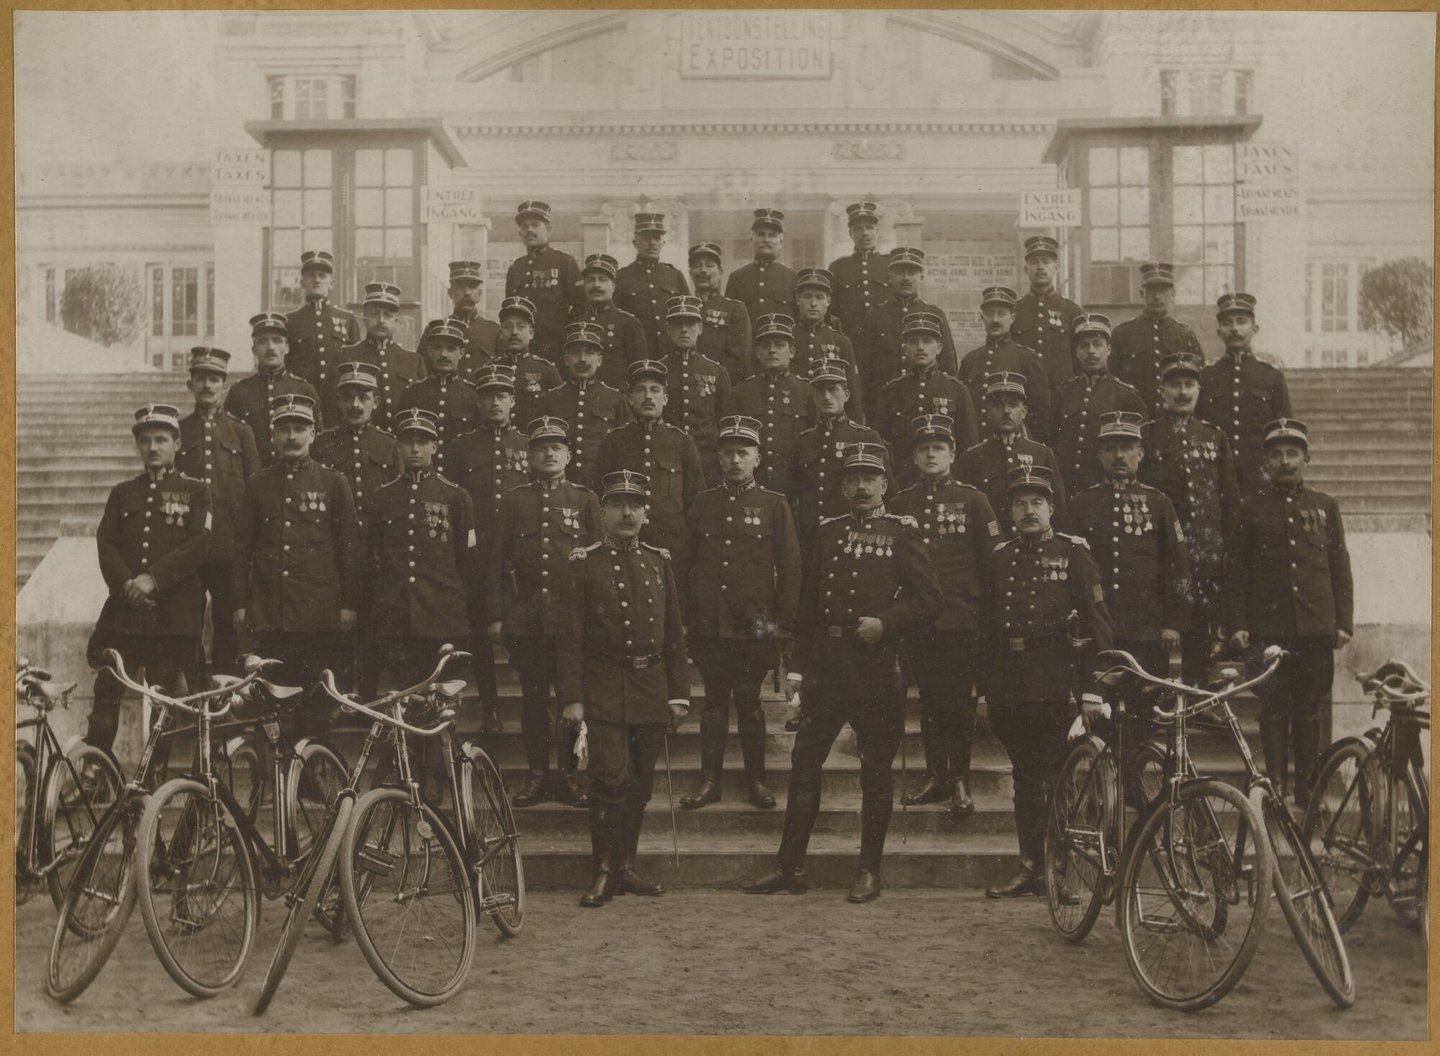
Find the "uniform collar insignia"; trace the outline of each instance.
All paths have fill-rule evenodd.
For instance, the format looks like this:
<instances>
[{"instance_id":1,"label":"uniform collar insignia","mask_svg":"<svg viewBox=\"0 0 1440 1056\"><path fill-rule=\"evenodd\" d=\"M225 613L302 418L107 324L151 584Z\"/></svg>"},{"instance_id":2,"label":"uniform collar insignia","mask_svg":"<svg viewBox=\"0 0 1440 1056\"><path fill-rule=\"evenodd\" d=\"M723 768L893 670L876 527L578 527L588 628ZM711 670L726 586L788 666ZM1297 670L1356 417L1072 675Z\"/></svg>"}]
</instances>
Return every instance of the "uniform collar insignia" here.
<instances>
[{"instance_id":1,"label":"uniform collar insignia","mask_svg":"<svg viewBox=\"0 0 1440 1056\"><path fill-rule=\"evenodd\" d=\"M322 295L309 298L308 303L313 307L317 314L321 313L328 305L328 299Z\"/></svg>"},{"instance_id":2,"label":"uniform collar insignia","mask_svg":"<svg viewBox=\"0 0 1440 1056\"><path fill-rule=\"evenodd\" d=\"M311 460L309 456L305 455L293 460L288 459L282 456L276 464L292 472L307 468L310 464Z\"/></svg>"},{"instance_id":3,"label":"uniform collar insignia","mask_svg":"<svg viewBox=\"0 0 1440 1056\"><path fill-rule=\"evenodd\" d=\"M635 552L639 550L640 546L640 542L638 536L629 540L621 540L607 534L605 538L605 544L611 550L617 552Z\"/></svg>"},{"instance_id":4,"label":"uniform collar insignia","mask_svg":"<svg viewBox=\"0 0 1440 1056\"><path fill-rule=\"evenodd\" d=\"M1037 548L1040 544L1055 538L1055 533L1052 527L1047 529L1033 537L1017 532L1016 538L1021 543L1022 547L1033 549Z\"/></svg>"},{"instance_id":5,"label":"uniform collar insignia","mask_svg":"<svg viewBox=\"0 0 1440 1056\"><path fill-rule=\"evenodd\" d=\"M543 491L557 491L567 483L566 479L563 474L552 479L542 479L537 477L535 481L538 488Z\"/></svg>"},{"instance_id":6,"label":"uniform collar insignia","mask_svg":"<svg viewBox=\"0 0 1440 1056\"><path fill-rule=\"evenodd\" d=\"M733 495L738 496L759 487L753 477L739 484L733 484L727 480L723 482L724 486L729 493Z\"/></svg>"},{"instance_id":7,"label":"uniform collar insignia","mask_svg":"<svg viewBox=\"0 0 1440 1056\"><path fill-rule=\"evenodd\" d=\"M152 470L146 467L146 474L150 480L158 482L166 479L171 476L175 475L176 471L173 465L157 470Z\"/></svg>"},{"instance_id":8,"label":"uniform collar insignia","mask_svg":"<svg viewBox=\"0 0 1440 1056\"><path fill-rule=\"evenodd\" d=\"M427 467L416 470L405 470L405 476L413 482L419 482L435 474L432 468Z\"/></svg>"}]
</instances>

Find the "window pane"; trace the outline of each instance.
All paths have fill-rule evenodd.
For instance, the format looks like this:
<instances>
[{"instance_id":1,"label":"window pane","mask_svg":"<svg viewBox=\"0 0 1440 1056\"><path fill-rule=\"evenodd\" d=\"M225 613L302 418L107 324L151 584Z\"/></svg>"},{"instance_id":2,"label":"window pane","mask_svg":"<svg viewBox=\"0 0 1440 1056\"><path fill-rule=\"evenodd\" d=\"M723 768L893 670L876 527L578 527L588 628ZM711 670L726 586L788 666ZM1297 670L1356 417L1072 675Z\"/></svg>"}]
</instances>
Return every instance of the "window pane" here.
<instances>
[{"instance_id":1,"label":"window pane","mask_svg":"<svg viewBox=\"0 0 1440 1056\"><path fill-rule=\"evenodd\" d=\"M1176 264L1198 264L1203 262L1203 228L1196 226L1178 227L1174 227L1174 255Z\"/></svg>"},{"instance_id":2,"label":"window pane","mask_svg":"<svg viewBox=\"0 0 1440 1056\"><path fill-rule=\"evenodd\" d=\"M1212 144L1204 147L1204 163L1206 183L1227 183L1234 181L1234 146L1230 144Z\"/></svg>"},{"instance_id":3,"label":"window pane","mask_svg":"<svg viewBox=\"0 0 1440 1056\"><path fill-rule=\"evenodd\" d=\"M1148 225L1149 221L1150 200L1149 189L1145 187L1125 187L1120 190L1120 222L1129 225Z\"/></svg>"},{"instance_id":4,"label":"window pane","mask_svg":"<svg viewBox=\"0 0 1440 1056\"><path fill-rule=\"evenodd\" d=\"M154 266L151 270L151 296L152 336L164 336L164 279L163 268Z\"/></svg>"},{"instance_id":5,"label":"window pane","mask_svg":"<svg viewBox=\"0 0 1440 1056\"><path fill-rule=\"evenodd\" d=\"M215 270L213 265L206 265L206 308L205 312L206 324L206 333L207 337L213 337L215 333Z\"/></svg>"},{"instance_id":6,"label":"window pane","mask_svg":"<svg viewBox=\"0 0 1440 1056\"><path fill-rule=\"evenodd\" d=\"M1092 228L1090 232L1090 257L1092 262L1114 262L1119 260L1118 249L1118 234L1115 228Z\"/></svg>"},{"instance_id":7,"label":"window pane","mask_svg":"<svg viewBox=\"0 0 1440 1056\"><path fill-rule=\"evenodd\" d=\"M413 255L413 230L408 227L403 228L390 228L385 231L385 255L387 259L396 260L410 260Z\"/></svg>"},{"instance_id":8,"label":"window pane","mask_svg":"<svg viewBox=\"0 0 1440 1056\"><path fill-rule=\"evenodd\" d=\"M276 266L298 266L302 249L300 232L294 228L286 230L277 229L272 232L272 264Z\"/></svg>"},{"instance_id":9,"label":"window pane","mask_svg":"<svg viewBox=\"0 0 1440 1056\"><path fill-rule=\"evenodd\" d=\"M301 183L301 152L292 150L275 150L273 154L272 183L274 187L298 187Z\"/></svg>"},{"instance_id":10,"label":"window pane","mask_svg":"<svg viewBox=\"0 0 1440 1056\"><path fill-rule=\"evenodd\" d=\"M387 225L407 225L413 223L413 191L407 187L385 190L385 221Z\"/></svg>"},{"instance_id":11,"label":"window pane","mask_svg":"<svg viewBox=\"0 0 1440 1056\"><path fill-rule=\"evenodd\" d=\"M1235 188L1233 184L1228 183L1216 185L1207 185L1204 190L1204 201L1205 221L1212 223L1229 223L1233 221Z\"/></svg>"},{"instance_id":12,"label":"window pane","mask_svg":"<svg viewBox=\"0 0 1440 1056\"><path fill-rule=\"evenodd\" d=\"M308 228L304 233L303 243L304 249L322 250L333 253L333 246L332 229L328 228Z\"/></svg>"},{"instance_id":13,"label":"window pane","mask_svg":"<svg viewBox=\"0 0 1440 1056\"><path fill-rule=\"evenodd\" d=\"M1229 264L1234 262L1234 228L1232 224L1208 225L1205 230L1205 261L1212 264L1219 263Z\"/></svg>"},{"instance_id":14,"label":"window pane","mask_svg":"<svg viewBox=\"0 0 1440 1056\"><path fill-rule=\"evenodd\" d=\"M1091 147L1089 151L1089 181L1092 186L1112 186L1118 184L1118 153L1115 148L1101 147Z\"/></svg>"},{"instance_id":15,"label":"window pane","mask_svg":"<svg viewBox=\"0 0 1440 1056\"><path fill-rule=\"evenodd\" d=\"M1207 301L1213 302L1223 293L1233 290L1233 265L1225 264L1221 265L1209 265L1204 269L1206 278L1206 297Z\"/></svg>"},{"instance_id":16,"label":"window pane","mask_svg":"<svg viewBox=\"0 0 1440 1056\"><path fill-rule=\"evenodd\" d=\"M284 118L284 77L273 76L268 78L271 106L271 120L279 120Z\"/></svg>"},{"instance_id":17,"label":"window pane","mask_svg":"<svg viewBox=\"0 0 1440 1056\"><path fill-rule=\"evenodd\" d=\"M1203 223L1203 188L1199 186L1175 186L1173 193L1173 222L1178 225Z\"/></svg>"},{"instance_id":18,"label":"window pane","mask_svg":"<svg viewBox=\"0 0 1440 1056\"><path fill-rule=\"evenodd\" d=\"M362 259L374 259L383 256L383 233L381 229L375 228L356 229L355 235L356 257Z\"/></svg>"},{"instance_id":19,"label":"window pane","mask_svg":"<svg viewBox=\"0 0 1440 1056\"><path fill-rule=\"evenodd\" d=\"M308 226L319 226L328 224L332 222L331 202L331 191L327 189L321 190L304 190L304 223Z\"/></svg>"},{"instance_id":20,"label":"window pane","mask_svg":"<svg viewBox=\"0 0 1440 1056\"><path fill-rule=\"evenodd\" d=\"M313 149L304 151L304 182L307 187L328 187L332 184L331 165L331 151L327 149Z\"/></svg>"},{"instance_id":21,"label":"window pane","mask_svg":"<svg viewBox=\"0 0 1440 1056\"><path fill-rule=\"evenodd\" d=\"M385 151L385 185L390 186L411 186L413 182L413 151L409 148L393 148Z\"/></svg>"},{"instance_id":22,"label":"window pane","mask_svg":"<svg viewBox=\"0 0 1440 1056\"><path fill-rule=\"evenodd\" d=\"M1090 191L1090 223L1096 226L1115 225L1118 220L1118 200L1117 191L1113 189L1092 189Z\"/></svg>"},{"instance_id":23,"label":"window pane","mask_svg":"<svg viewBox=\"0 0 1440 1056\"><path fill-rule=\"evenodd\" d=\"M1125 185L1136 186L1149 185L1149 149L1145 147L1126 147L1120 149L1120 182Z\"/></svg>"},{"instance_id":24,"label":"window pane","mask_svg":"<svg viewBox=\"0 0 1440 1056\"><path fill-rule=\"evenodd\" d=\"M295 190L275 190L273 194L273 224L278 227L295 227L301 225L301 200L302 192Z\"/></svg>"},{"instance_id":25,"label":"window pane","mask_svg":"<svg viewBox=\"0 0 1440 1056\"><path fill-rule=\"evenodd\" d=\"M1176 114L1177 79L1177 74L1172 71L1161 72L1160 78L1161 98L1161 109L1162 115L1168 116Z\"/></svg>"},{"instance_id":26,"label":"window pane","mask_svg":"<svg viewBox=\"0 0 1440 1056\"><path fill-rule=\"evenodd\" d=\"M382 185L382 177L383 151L376 149L362 149L355 151L355 175L356 185L360 187L374 187Z\"/></svg>"},{"instance_id":27,"label":"window pane","mask_svg":"<svg viewBox=\"0 0 1440 1056\"><path fill-rule=\"evenodd\" d=\"M1129 261L1147 260L1150 256L1150 248L1149 229L1145 227L1136 227L1121 229L1121 259Z\"/></svg>"},{"instance_id":28,"label":"window pane","mask_svg":"<svg viewBox=\"0 0 1440 1056\"><path fill-rule=\"evenodd\" d=\"M1173 182L1177 184L1193 184L1203 182L1202 161L1202 148L1197 146L1175 146L1173 150Z\"/></svg>"},{"instance_id":29,"label":"window pane","mask_svg":"<svg viewBox=\"0 0 1440 1056\"><path fill-rule=\"evenodd\" d=\"M383 222L383 192L377 189L357 189L355 193L355 223L359 226L380 226Z\"/></svg>"},{"instance_id":30,"label":"window pane","mask_svg":"<svg viewBox=\"0 0 1440 1056\"><path fill-rule=\"evenodd\" d=\"M1207 297L1204 287L1203 269L1199 267L1181 267L1176 270L1176 303L1187 304L1199 304L1212 302L1214 298Z\"/></svg>"}]
</instances>

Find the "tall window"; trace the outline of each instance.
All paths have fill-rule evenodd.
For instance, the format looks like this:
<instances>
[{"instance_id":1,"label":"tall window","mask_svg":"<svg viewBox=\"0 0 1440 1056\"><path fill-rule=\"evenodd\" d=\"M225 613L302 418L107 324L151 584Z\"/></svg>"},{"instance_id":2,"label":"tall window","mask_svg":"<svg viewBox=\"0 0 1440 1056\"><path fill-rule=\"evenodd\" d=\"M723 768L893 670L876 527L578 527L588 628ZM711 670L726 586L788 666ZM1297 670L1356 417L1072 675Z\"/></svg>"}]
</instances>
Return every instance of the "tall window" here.
<instances>
[{"instance_id":1,"label":"tall window","mask_svg":"<svg viewBox=\"0 0 1440 1056\"><path fill-rule=\"evenodd\" d=\"M296 120L354 118L356 114L356 88L354 75L329 74L325 75L275 75L267 78L270 102L270 115L273 120Z\"/></svg>"},{"instance_id":2,"label":"tall window","mask_svg":"<svg viewBox=\"0 0 1440 1056\"><path fill-rule=\"evenodd\" d=\"M205 331L207 338L213 338L215 334L215 269L213 264L207 264L205 268L206 285L205 298Z\"/></svg>"},{"instance_id":3,"label":"tall window","mask_svg":"<svg viewBox=\"0 0 1440 1056\"><path fill-rule=\"evenodd\" d=\"M1321 264L1320 332L1348 332L1350 328L1350 265L1343 262L1327 262Z\"/></svg>"},{"instance_id":4,"label":"tall window","mask_svg":"<svg viewBox=\"0 0 1440 1056\"><path fill-rule=\"evenodd\" d=\"M195 267L177 267L171 269L172 292L171 297L171 336L198 336L199 302L199 269Z\"/></svg>"},{"instance_id":5,"label":"tall window","mask_svg":"<svg viewBox=\"0 0 1440 1056\"><path fill-rule=\"evenodd\" d=\"M1201 146L1176 146L1172 148L1173 190L1173 245L1172 254L1176 268L1177 302L1187 304L1212 303L1221 293L1233 288L1235 270L1234 171L1234 147L1229 143Z\"/></svg>"},{"instance_id":6,"label":"tall window","mask_svg":"<svg viewBox=\"0 0 1440 1056\"><path fill-rule=\"evenodd\" d=\"M1089 187L1088 194L1090 282L1085 296L1099 302L1125 302L1133 299L1134 263L1150 259L1150 149L1145 146L1105 147L1088 148Z\"/></svg>"},{"instance_id":7,"label":"tall window","mask_svg":"<svg viewBox=\"0 0 1440 1056\"><path fill-rule=\"evenodd\" d=\"M286 150L276 149L272 155L272 190L271 281L270 304L278 310L301 304L299 269L301 252L308 249L333 251L333 194L334 182L331 149Z\"/></svg>"},{"instance_id":8,"label":"tall window","mask_svg":"<svg viewBox=\"0 0 1440 1056\"><path fill-rule=\"evenodd\" d=\"M385 281L396 283L410 296L416 292L414 208L414 150L406 148L360 149L355 151L354 176L355 192L354 203L355 249L358 283Z\"/></svg>"},{"instance_id":9,"label":"tall window","mask_svg":"<svg viewBox=\"0 0 1440 1056\"><path fill-rule=\"evenodd\" d=\"M1162 115L1169 116L1243 115L1250 113L1250 100L1252 92L1252 72L1247 70L1185 70L1181 71L1161 71L1160 78Z\"/></svg>"}]
</instances>

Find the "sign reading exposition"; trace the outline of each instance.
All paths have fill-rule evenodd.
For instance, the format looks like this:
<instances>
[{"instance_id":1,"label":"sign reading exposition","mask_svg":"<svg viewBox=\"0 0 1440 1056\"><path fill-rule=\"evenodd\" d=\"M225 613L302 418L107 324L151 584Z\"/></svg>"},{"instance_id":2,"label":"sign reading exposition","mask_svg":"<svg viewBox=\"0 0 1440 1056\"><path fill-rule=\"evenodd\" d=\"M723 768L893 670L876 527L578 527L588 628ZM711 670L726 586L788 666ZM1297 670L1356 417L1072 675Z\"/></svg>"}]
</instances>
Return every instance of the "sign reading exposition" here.
<instances>
[{"instance_id":1,"label":"sign reading exposition","mask_svg":"<svg viewBox=\"0 0 1440 1056\"><path fill-rule=\"evenodd\" d=\"M832 50L829 12L777 12L713 11L682 16L680 74L684 78L736 79L822 79L832 76Z\"/></svg>"}]
</instances>

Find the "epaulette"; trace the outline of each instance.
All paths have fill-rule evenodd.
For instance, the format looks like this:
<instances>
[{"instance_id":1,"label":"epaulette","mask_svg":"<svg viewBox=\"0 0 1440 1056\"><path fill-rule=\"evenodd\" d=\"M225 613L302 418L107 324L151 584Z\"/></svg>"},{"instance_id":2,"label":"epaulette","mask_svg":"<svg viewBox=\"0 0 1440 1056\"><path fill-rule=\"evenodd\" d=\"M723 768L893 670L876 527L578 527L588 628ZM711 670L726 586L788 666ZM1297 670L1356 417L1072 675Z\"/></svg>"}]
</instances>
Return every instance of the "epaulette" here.
<instances>
[{"instance_id":1,"label":"epaulette","mask_svg":"<svg viewBox=\"0 0 1440 1056\"><path fill-rule=\"evenodd\" d=\"M647 549L660 555L667 561L671 560L671 553L667 548L655 546L651 544L642 541L639 545L643 548Z\"/></svg>"},{"instance_id":2,"label":"epaulette","mask_svg":"<svg viewBox=\"0 0 1440 1056\"><path fill-rule=\"evenodd\" d=\"M529 488L534 481L528 481L521 484L515 485L508 489L509 494Z\"/></svg>"},{"instance_id":3,"label":"epaulette","mask_svg":"<svg viewBox=\"0 0 1440 1056\"><path fill-rule=\"evenodd\" d=\"M1017 542L1018 537L1015 537L996 544L995 548L995 552L998 552L1008 547Z\"/></svg>"},{"instance_id":4,"label":"epaulette","mask_svg":"<svg viewBox=\"0 0 1440 1056\"><path fill-rule=\"evenodd\" d=\"M245 424L244 419L227 411L221 411L229 418L236 423Z\"/></svg>"},{"instance_id":5,"label":"epaulette","mask_svg":"<svg viewBox=\"0 0 1440 1056\"><path fill-rule=\"evenodd\" d=\"M1117 377L1112 374L1111 378L1121 385L1134 391L1136 391L1134 385Z\"/></svg>"},{"instance_id":6,"label":"epaulette","mask_svg":"<svg viewBox=\"0 0 1440 1056\"><path fill-rule=\"evenodd\" d=\"M850 517L850 513L845 513L823 518L818 522L821 527L841 520Z\"/></svg>"},{"instance_id":7,"label":"epaulette","mask_svg":"<svg viewBox=\"0 0 1440 1056\"><path fill-rule=\"evenodd\" d=\"M570 551L569 558L570 561L575 561L583 559L590 552L601 546L601 542L598 541L588 546L575 548Z\"/></svg>"},{"instance_id":8,"label":"epaulette","mask_svg":"<svg viewBox=\"0 0 1440 1056\"><path fill-rule=\"evenodd\" d=\"M458 488L459 485L445 477L444 475L437 471L434 474L436 479L452 487Z\"/></svg>"},{"instance_id":9,"label":"epaulette","mask_svg":"<svg viewBox=\"0 0 1440 1056\"><path fill-rule=\"evenodd\" d=\"M378 426L373 426L377 432L389 438L394 439L394 434L390 432L390 431Z\"/></svg>"},{"instance_id":10,"label":"epaulette","mask_svg":"<svg viewBox=\"0 0 1440 1056\"><path fill-rule=\"evenodd\" d=\"M546 394L556 392L564 388L567 382L562 382L543 391Z\"/></svg>"},{"instance_id":11,"label":"epaulette","mask_svg":"<svg viewBox=\"0 0 1440 1056\"><path fill-rule=\"evenodd\" d=\"M177 471L177 476L182 480L195 484L204 484L204 481L199 478L189 476L182 471Z\"/></svg>"},{"instance_id":12,"label":"epaulette","mask_svg":"<svg viewBox=\"0 0 1440 1056\"><path fill-rule=\"evenodd\" d=\"M1066 533L1056 532L1055 535L1059 538L1065 539L1072 543L1080 546L1088 551L1090 548L1087 540L1083 537Z\"/></svg>"},{"instance_id":13,"label":"epaulette","mask_svg":"<svg viewBox=\"0 0 1440 1056\"><path fill-rule=\"evenodd\" d=\"M903 525L909 527L918 529L919 525L917 519L911 515L899 514L887 511L881 516L887 519L899 521Z\"/></svg>"},{"instance_id":14,"label":"epaulette","mask_svg":"<svg viewBox=\"0 0 1440 1056\"><path fill-rule=\"evenodd\" d=\"M987 440L983 440L974 445L972 445L960 454L967 454L971 451L976 450L984 446L988 439Z\"/></svg>"}]
</instances>

